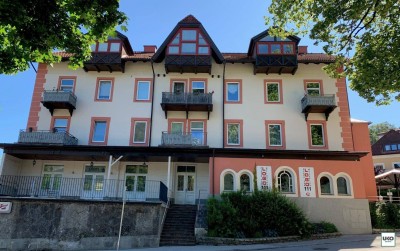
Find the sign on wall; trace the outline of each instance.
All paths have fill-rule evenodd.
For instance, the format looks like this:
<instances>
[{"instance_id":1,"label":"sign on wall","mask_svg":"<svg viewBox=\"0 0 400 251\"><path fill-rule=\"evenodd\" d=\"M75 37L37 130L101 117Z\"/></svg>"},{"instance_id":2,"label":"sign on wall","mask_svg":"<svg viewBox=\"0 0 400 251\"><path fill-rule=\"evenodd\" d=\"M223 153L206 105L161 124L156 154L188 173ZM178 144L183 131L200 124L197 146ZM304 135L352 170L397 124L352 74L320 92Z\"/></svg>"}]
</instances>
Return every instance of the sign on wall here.
<instances>
[{"instance_id":1,"label":"sign on wall","mask_svg":"<svg viewBox=\"0 0 400 251\"><path fill-rule=\"evenodd\" d=\"M12 204L11 202L0 202L0 213L9 213L11 212Z\"/></svg>"},{"instance_id":2,"label":"sign on wall","mask_svg":"<svg viewBox=\"0 0 400 251\"><path fill-rule=\"evenodd\" d=\"M263 191L269 190L269 192L272 188L272 175L271 166L256 166L257 176L257 184L258 190Z\"/></svg>"},{"instance_id":3,"label":"sign on wall","mask_svg":"<svg viewBox=\"0 0 400 251\"><path fill-rule=\"evenodd\" d=\"M314 168L310 167L300 167L299 169L300 189L300 196L303 197L316 197L315 183L314 180Z\"/></svg>"}]
</instances>

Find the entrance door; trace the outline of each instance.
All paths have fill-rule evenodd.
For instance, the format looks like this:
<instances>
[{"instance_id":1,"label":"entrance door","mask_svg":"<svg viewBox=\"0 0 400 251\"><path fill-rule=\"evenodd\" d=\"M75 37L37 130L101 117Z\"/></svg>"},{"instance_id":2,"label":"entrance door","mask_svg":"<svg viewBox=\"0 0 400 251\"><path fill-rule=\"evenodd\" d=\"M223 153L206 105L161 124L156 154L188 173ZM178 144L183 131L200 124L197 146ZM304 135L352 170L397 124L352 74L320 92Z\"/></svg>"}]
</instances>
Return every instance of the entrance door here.
<instances>
[{"instance_id":1,"label":"entrance door","mask_svg":"<svg viewBox=\"0 0 400 251\"><path fill-rule=\"evenodd\" d=\"M195 204L195 166L177 166L176 186L175 199L175 203L178 204Z\"/></svg>"},{"instance_id":2,"label":"entrance door","mask_svg":"<svg viewBox=\"0 0 400 251\"><path fill-rule=\"evenodd\" d=\"M82 197L88 199L103 199L104 195L104 180L105 166L86 166L85 169L83 189L83 192Z\"/></svg>"},{"instance_id":3,"label":"entrance door","mask_svg":"<svg viewBox=\"0 0 400 251\"><path fill-rule=\"evenodd\" d=\"M125 184L126 188L126 199L129 200L134 200L145 201L146 199L146 176L148 172L148 166L146 165L127 165L126 168Z\"/></svg>"},{"instance_id":4,"label":"entrance door","mask_svg":"<svg viewBox=\"0 0 400 251\"><path fill-rule=\"evenodd\" d=\"M62 165L45 165L44 167L42 180L41 181L40 192L39 196L50 197L59 197L60 195L60 191L64 166Z\"/></svg>"}]
</instances>

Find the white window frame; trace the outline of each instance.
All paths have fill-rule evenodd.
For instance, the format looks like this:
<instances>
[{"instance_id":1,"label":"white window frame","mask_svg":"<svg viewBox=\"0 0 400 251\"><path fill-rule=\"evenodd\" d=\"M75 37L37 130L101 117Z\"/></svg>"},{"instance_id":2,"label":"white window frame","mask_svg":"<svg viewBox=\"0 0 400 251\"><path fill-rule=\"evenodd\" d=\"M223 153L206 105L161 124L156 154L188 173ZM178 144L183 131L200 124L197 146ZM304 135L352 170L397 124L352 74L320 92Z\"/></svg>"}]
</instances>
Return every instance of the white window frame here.
<instances>
[{"instance_id":1,"label":"white window frame","mask_svg":"<svg viewBox=\"0 0 400 251\"><path fill-rule=\"evenodd\" d=\"M70 78L62 78L60 81L60 91L66 91L62 89L67 87L68 89L71 88L70 92L69 90L67 91L72 93L74 92L75 80L76 79ZM73 83L72 86L63 86L63 81L65 80L72 80Z\"/></svg>"},{"instance_id":2,"label":"white window frame","mask_svg":"<svg viewBox=\"0 0 400 251\"><path fill-rule=\"evenodd\" d=\"M227 145L234 146L238 146L241 144L240 140L241 136L240 134L241 130L240 126L242 125L239 123L227 123L227 129L226 127L227 133ZM238 143L230 143L229 140L229 125L238 125Z\"/></svg>"},{"instance_id":3,"label":"white window frame","mask_svg":"<svg viewBox=\"0 0 400 251\"><path fill-rule=\"evenodd\" d=\"M98 90L97 95L97 99L100 100L111 100L111 96L113 85L112 87L113 83L112 80L99 80ZM101 90L102 86L102 83L106 83L104 82L109 83L110 83L110 87L108 95L108 98L106 98L100 97Z\"/></svg>"},{"instance_id":4,"label":"white window frame","mask_svg":"<svg viewBox=\"0 0 400 251\"><path fill-rule=\"evenodd\" d=\"M138 81L137 84L136 96L136 100L141 101L146 101L150 100L150 88L151 84L150 81ZM145 98L139 98L139 94L140 88L138 87L142 84L148 84L148 88L146 89L147 93L147 97Z\"/></svg>"},{"instance_id":5,"label":"white window frame","mask_svg":"<svg viewBox=\"0 0 400 251\"><path fill-rule=\"evenodd\" d=\"M326 142L324 130L325 130L324 128L324 124L310 124L309 128L310 132L310 140L311 146L316 147L324 147L326 146ZM313 140L312 127L314 126L321 126L322 130L322 136L323 144L321 145L315 145L313 144Z\"/></svg>"},{"instance_id":6,"label":"white window frame","mask_svg":"<svg viewBox=\"0 0 400 251\"><path fill-rule=\"evenodd\" d=\"M238 102L242 101L240 99L240 83L238 82L227 82L226 85L226 101L229 102ZM229 99L229 85L231 85L234 84L237 86L237 90L238 96L237 100L233 100Z\"/></svg>"},{"instance_id":7,"label":"white window frame","mask_svg":"<svg viewBox=\"0 0 400 251\"><path fill-rule=\"evenodd\" d=\"M321 96L321 84L322 83L318 82L308 81L310 82L306 82L306 92L308 96L309 94L308 90L309 91L310 90L314 90L312 91L318 90L318 94L319 92L318 96ZM318 84L318 88L310 87L309 89L308 84Z\"/></svg>"},{"instance_id":8,"label":"white window frame","mask_svg":"<svg viewBox=\"0 0 400 251\"><path fill-rule=\"evenodd\" d=\"M96 120L95 122L94 120L93 127L93 132L91 142L96 143L102 143L106 142L107 128L108 125L106 124L109 122L102 120ZM101 141L94 140L94 138L96 130L96 124L98 123L105 123L105 129L103 137L104 139Z\"/></svg>"},{"instance_id":9,"label":"white window frame","mask_svg":"<svg viewBox=\"0 0 400 251\"><path fill-rule=\"evenodd\" d=\"M282 124L274 123L269 123L271 124L267 124L268 128L268 142L269 146L274 147L281 147L283 146L282 129ZM271 144L271 136L270 127L272 124L273 126L278 125L280 128L280 140L281 144L279 145L277 145Z\"/></svg>"},{"instance_id":10,"label":"white window frame","mask_svg":"<svg viewBox=\"0 0 400 251\"><path fill-rule=\"evenodd\" d=\"M135 144L141 144L146 143L147 139L147 125L148 127L147 121L137 120L135 122L134 120L133 130L133 134L132 138L133 136L132 142ZM143 123L145 124L144 131L144 141L136 141L135 138L136 125L139 123Z\"/></svg>"},{"instance_id":11,"label":"white window frame","mask_svg":"<svg viewBox=\"0 0 400 251\"><path fill-rule=\"evenodd\" d=\"M265 83L266 85L265 89L266 91L266 101L270 103L280 103L281 101L280 94L281 96L280 89L280 83L278 82L267 82ZM268 85L273 85L271 84L276 85L277 85L278 93L278 100L269 100L268 95Z\"/></svg>"}]
</instances>

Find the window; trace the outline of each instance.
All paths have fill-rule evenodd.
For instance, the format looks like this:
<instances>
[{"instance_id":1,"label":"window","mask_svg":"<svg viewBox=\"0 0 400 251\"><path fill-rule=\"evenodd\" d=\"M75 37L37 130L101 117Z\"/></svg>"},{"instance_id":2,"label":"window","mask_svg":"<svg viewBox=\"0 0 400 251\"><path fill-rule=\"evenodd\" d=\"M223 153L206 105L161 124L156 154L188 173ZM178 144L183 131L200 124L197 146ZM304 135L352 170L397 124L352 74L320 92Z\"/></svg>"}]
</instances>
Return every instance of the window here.
<instances>
[{"instance_id":1,"label":"window","mask_svg":"<svg viewBox=\"0 0 400 251\"><path fill-rule=\"evenodd\" d=\"M206 85L205 81L192 81L191 84L192 91L194 94L205 93L206 91Z\"/></svg>"},{"instance_id":2,"label":"window","mask_svg":"<svg viewBox=\"0 0 400 251\"><path fill-rule=\"evenodd\" d=\"M338 177L337 180L337 187L338 195L350 195L349 189L349 185L347 179L344 177Z\"/></svg>"},{"instance_id":3,"label":"window","mask_svg":"<svg viewBox=\"0 0 400 251\"><path fill-rule=\"evenodd\" d=\"M225 103L232 103L241 104L242 102L242 84L241 80L226 80L225 83Z\"/></svg>"},{"instance_id":4,"label":"window","mask_svg":"<svg viewBox=\"0 0 400 251\"><path fill-rule=\"evenodd\" d=\"M282 84L282 80L265 80L264 83L264 87L265 93L264 95L265 99L265 103L281 104L283 103Z\"/></svg>"},{"instance_id":5,"label":"window","mask_svg":"<svg viewBox=\"0 0 400 251\"><path fill-rule=\"evenodd\" d=\"M127 165L126 168L126 179L125 183L127 192L145 192L146 188L146 182L148 170L148 166L146 165ZM130 199L140 199L138 198L132 198L132 196ZM128 193L128 197L129 199L129 194Z\"/></svg>"},{"instance_id":6,"label":"window","mask_svg":"<svg viewBox=\"0 0 400 251\"><path fill-rule=\"evenodd\" d=\"M172 92L176 94L185 93L186 91L186 86L187 80L185 79L171 79L170 86L170 92Z\"/></svg>"},{"instance_id":7,"label":"window","mask_svg":"<svg viewBox=\"0 0 400 251\"><path fill-rule=\"evenodd\" d=\"M122 45L118 42L114 42L110 43L110 52L119 52L120 50L120 45Z\"/></svg>"},{"instance_id":8,"label":"window","mask_svg":"<svg viewBox=\"0 0 400 251\"><path fill-rule=\"evenodd\" d=\"M286 54L292 54L294 53L294 49L292 44L283 44L283 53Z\"/></svg>"},{"instance_id":9,"label":"window","mask_svg":"<svg viewBox=\"0 0 400 251\"><path fill-rule=\"evenodd\" d=\"M113 89L113 84L114 80L113 78L109 78L103 79L98 78L97 83L96 90L96 94L95 101L106 101L110 102L112 101Z\"/></svg>"},{"instance_id":10,"label":"window","mask_svg":"<svg viewBox=\"0 0 400 251\"><path fill-rule=\"evenodd\" d=\"M391 143L393 144L388 144L384 146L384 151L395 151L400 150L400 144L394 143L395 144Z\"/></svg>"},{"instance_id":11,"label":"window","mask_svg":"<svg viewBox=\"0 0 400 251\"><path fill-rule=\"evenodd\" d=\"M71 92L73 93L75 88L76 77L66 77L62 76L64 77L59 77L59 81L58 88L60 91Z\"/></svg>"},{"instance_id":12,"label":"window","mask_svg":"<svg viewBox=\"0 0 400 251\"><path fill-rule=\"evenodd\" d=\"M240 143L240 124L238 123L230 123L227 125L228 135L228 140L227 138L228 145L239 145Z\"/></svg>"},{"instance_id":13,"label":"window","mask_svg":"<svg viewBox=\"0 0 400 251\"><path fill-rule=\"evenodd\" d=\"M271 54L281 54L281 44L271 44Z\"/></svg>"},{"instance_id":14,"label":"window","mask_svg":"<svg viewBox=\"0 0 400 251\"><path fill-rule=\"evenodd\" d=\"M258 44L258 54L268 54L268 45L266 44Z\"/></svg>"},{"instance_id":15,"label":"window","mask_svg":"<svg viewBox=\"0 0 400 251\"><path fill-rule=\"evenodd\" d=\"M64 166L62 165L44 165L43 174L41 184L41 190L46 190L59 191L61 186L63 172L64 170ZM45 195L50 195L48 194L42 194Z\"/></svg>"},{"instance_id":16,"label":"window","mask_svg":"<svg viewBox=\"0 0 400 251\"><path fill-rule=\"evenodd\" d=\"M333 193L332 189L331 180L330 178L326 176L322 176L320 179L320 187L321 195L332 195Z\"/></svg>"},{"instance_id":17,"label":"window","mask_svg":"<svg viewBox=\"0 0 400 251\"><path fill-rule=\"evenodd\" d=\"M265 121L266 126L267 144L267 148L274 149L285 149L285 136L284 125L285 121L267 121L269 120Z\"/></svg>"},{"instance_id":18,"label":"window","mask_svg":"<svg viewBox=\"0 0 400 251\"><path fill-rule=\"evenodd\" d=\"M324 121L307 121L308 133L309 148L312 149L327 149L328 147L328 143L326 131L326 122Z\"/></svg>"},{"instance_id":19,"label":"window","mask_svg":"<svg viewBox=\"0 0 400 251\"><path fill-rule=\"evenodd\" d=\"M151 102L152 89L151 82L152 84L152 79L136 79L135 82L135 90L134 101L143 102Z\"/></svg>"},{"instance_id":20,"label":"window","mask_svg":"<svg viewBox=\"0 0 400 251\"><path fill-rule=\"evenodd\" d=\"M210 47L204 37L199 30L195 29L180 29L168 46L168 54L175 54L198 55L210 55Z\"/></svg>"},{"instance_id":21,"label":"window","mask_svg":"<svg viewBox=\"0 0 400 251\"><path fill-rule=\"evenodd\" d=\"M224 176L224 187L223 191L234 191L234 175L230 173L226 173Z\"/></svg>"},{"instance_id":22,"label":"window","mask_svg":"<svg viewBox=\"0 0 400 251\"><path fill-rule=\"evenodd\" d=\"M139 146L148 145L148 139L150 127L149 125L150 123L150 119L148 118L132 118L131 121L131 136L130 145L133 146Z\"/></svg>"},{"instance_id":23,"label":"window","mask_svg":"<svg viewBox=\"0 0 400 251\"><path fill-rule=\"evenodd\" d=\"M313 96L322 96L323 94L322 84L322 80L304 80L305 93L308 95Z\"/></svg>"},{"instance_id":24,"label":"window","mask_svg":"<svg viewBox=\"0 0 400 251\"><path fill-rule=\"evenodd\" d=\"M206 124L206 120L200 121L194 120L196 121L190 121L190 130L192 142L192 145L197 145L201 146L202 145L206 145L206 135L205 130Z\"/></svg>"},{"instance_id":25,"label":"window","mask_svg":"<svg viewBox=\"0 0 400 251\"><path fill-rule=\"evenodd\" d=\"M69 119L67 118L53 117L51 129L55 132L68 132L69 126Z\"/></svg>"},{"instance_id":26,"label":"window","mask_svg":"<svg viewBox=\"0 0 400 251\"><path fill-rule=\"evenodd\" d=\"M242 174L240 177L240 189L241 191L250 192L250 176L247 174Z\"/></svg>"},{"instance_id":27,"label":"window","mask_svg":"<svg viewBox=\"0 0 400 251\"><path fill-rule=\"evenodd\" d=\"M384 164L382 163L378 163L380 164L374 164L374 170L375 176L381 174L385 172Z\"/></svg>"},{"instance_id":28,"label":"window","mask_svg":"<svg viewBox=\"0 0 400 251\"><path fill-rule=\"evenodd\" d=\"M391 163L393 164L393 168L395 169L399 169L400 167L400 162L393 162L395 163Z\"/></svg>"},{"instance_id":29,"label":"window","mask_svg":"<svg viewBox=\"0 0 400 251\"><path fill-rule=\"evenodd\" d=\"M107 52L108 50L108 43L99 43L98 46L98 50L96 51L101 52Z\"/></svg>"},{"instance_id":30,"label":"window","mask_svg":"<svg viewBox=\"0 0 400 251\"><path fill-rule=\"evenodd\" d=\"M278 190L283 193L294 193L293 175L288 170L284 170L278 173Z\"/></svg>"},{"instance_id":31,"label":"window","mask_svg":"<svg viewBox=\"0 0 400 251\"><path fill-rule=\"evenodd\" d=\"M107 143L108 137L108 133L110 121L110 118L92 118L92 124L91 128L89 144L102 145L106 145Z\"/></svg>"}]
</instances>

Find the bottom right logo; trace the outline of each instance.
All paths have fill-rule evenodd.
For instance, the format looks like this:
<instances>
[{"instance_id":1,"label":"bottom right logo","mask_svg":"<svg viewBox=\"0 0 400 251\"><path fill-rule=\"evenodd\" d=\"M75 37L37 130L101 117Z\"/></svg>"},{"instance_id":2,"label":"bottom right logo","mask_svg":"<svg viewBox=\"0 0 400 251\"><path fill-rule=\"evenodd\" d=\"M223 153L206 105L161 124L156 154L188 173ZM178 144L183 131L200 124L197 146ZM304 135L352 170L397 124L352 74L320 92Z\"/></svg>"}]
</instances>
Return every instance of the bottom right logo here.
<instances>
[{"instance_id":1,"label":"bottom right logo","mask_svg":"<svg viewBox=\"0 0 400 251\"><path fill-rule=\"evenodd\" d=\"M381 233L381 246L384 247L395 247L396 245L396 237L395 233Z\"/></svg>"}]
</instances>

